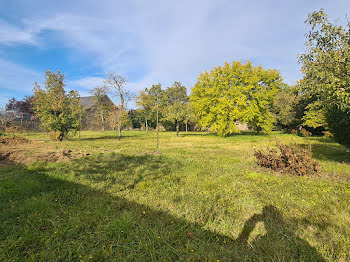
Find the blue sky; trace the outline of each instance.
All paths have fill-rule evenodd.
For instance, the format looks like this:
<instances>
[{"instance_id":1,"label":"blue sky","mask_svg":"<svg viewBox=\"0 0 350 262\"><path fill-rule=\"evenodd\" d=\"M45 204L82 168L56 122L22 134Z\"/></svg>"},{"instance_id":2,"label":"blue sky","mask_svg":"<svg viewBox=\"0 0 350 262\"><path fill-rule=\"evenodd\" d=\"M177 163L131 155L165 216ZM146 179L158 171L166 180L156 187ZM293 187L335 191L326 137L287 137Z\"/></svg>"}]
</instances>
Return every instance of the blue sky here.
<instances>
[{"instance_id":1,"label":"blue sky","mask_svg":"<svg viewBox=\"0 0 350 262\"><path fill-rule=\"evenodd\" d=\"M165 87L176 81L180 81L189 88L195 83L199 73L218 65L236 60L251 60L254 64L279 70L287 83L294 84L301 76L296 56L304 51L305 34L309 29L304 23L308 13L324 8L331 21L345 22L345 16L350 13L350 0L344 0L300 0L288 1L249 0L243 1L215 0L144 1L68 0L54 1L0 0L0 106L4 106L10 97L20 98L31 94L34 82L42 83L44 73L46 69L59 70L65 74L68 89L77 89L82 96L88 95L88 90L101 84L106 73L111 71L126 77L128 81L128 87L135 92L160 81Z\"/></svg>"}]
</instances>

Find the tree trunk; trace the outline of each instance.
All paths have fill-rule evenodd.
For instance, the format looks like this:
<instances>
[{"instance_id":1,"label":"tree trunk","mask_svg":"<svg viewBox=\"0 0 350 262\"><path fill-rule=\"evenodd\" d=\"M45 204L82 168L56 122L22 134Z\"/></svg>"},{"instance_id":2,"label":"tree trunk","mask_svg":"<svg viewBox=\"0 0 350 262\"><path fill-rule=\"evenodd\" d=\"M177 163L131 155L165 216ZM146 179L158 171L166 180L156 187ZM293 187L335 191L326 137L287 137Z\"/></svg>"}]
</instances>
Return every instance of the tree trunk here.
<instances>
[{"instance_id":1,"label":"tree trunk","mask_svg":"<svg viewBox=\"0 0 350 262\"><path fill-rule=\"evenodd\" d=\"M148 135L148 122L147 118L145 118L145 122L146 132Z\"/></svg>"},{"instance_id":2,"label":"tree trunk","mask_svg":"<svg viewBox=\"0 0 350 262\"><path fill-rule=\"evenodd\" d=\"M118 125L118 139L120 139L122 135L121 126Z\"/></svg>"},{"instance_id":3,"label":"tree trunk","mask_svg":"<svg viewBox=\"0 0 350 262\"><path fill-rule=\"evenodd\" d=\"M176 137L178 137L179 133L179 124L177 120L176 125Z\"/></svg>"},{"instance_id":4,"label":"tree trunk","mask_svg":"<svg viewBox=\"0 0 350 262\"><path fill-rule=\"evenodd\" d=\"M156 122L157 136L157 153L159 153L159 113L158 104L158 100L157 103L157 115L156 120L157 124Z\"/></svg>"},{"instance_id":5,"label":"tree trunk","mask_svg":"<svg viewBox=\"0 0 350 262\"><path fill-rule=\"evenodd\" d=\"M188 123L186 121L186 134L188 131Z\"/></svg>"},{"instance_id":6,"label":"tree trunk","mask_svg":"<svg viewBox=\"0 0 350 262\"><path fill-rule=\"evenodd\" d=\"M101 112L101 116L102 128L102 132L106 131L105 130L105 120L104 119L103 112Z\"/></svg>"},{"instance_id":7,"label":"tree trunk","mask_svg":"<svg viewBox=\"0 0 350 262\"><path fill-rule=\"evenodd\" d=\"M64 137L64 132L60 132L59 137L58 136L59 141L62 141Z\"/></svg>"}]
</instances>

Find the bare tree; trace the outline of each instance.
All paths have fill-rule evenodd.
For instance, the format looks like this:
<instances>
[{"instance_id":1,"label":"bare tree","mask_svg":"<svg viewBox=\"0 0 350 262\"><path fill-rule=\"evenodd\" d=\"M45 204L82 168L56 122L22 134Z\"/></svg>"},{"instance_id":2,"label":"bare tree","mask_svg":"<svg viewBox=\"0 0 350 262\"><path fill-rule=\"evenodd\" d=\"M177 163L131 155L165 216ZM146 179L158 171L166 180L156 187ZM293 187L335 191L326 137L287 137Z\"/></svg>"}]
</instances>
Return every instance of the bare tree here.
<instances>
[{"instance_id":1,"label":"bare tree","mask_svg":"<svg viewBox=\"0 0 350 262\"><path fill-rule=\"evenodd\" d=\"M0 134L2 130L3 131L7 131L6 130L10 125L13 119L13 112L8 112L2 108L0 108Z\"/></svg>"},{"instance_id":2,"label":"bare tree","mask_svg":"<svg viewBox=\"0 0 350 262\"><path fill-rule=\"evenodd\" d=\"M126 122L127 115L126 111L127 107L127 102L131 99L131 95L129 90L125 88L126 79L123 77L112 72L111 72L107 74L107 77L104 82L106 86L110 88L110 90L114 90L114 93L118 101L118 104L116 109L112 111L113 125L117 127L119 138L121 137L122 128Z\"/></svg>"}]
</instances>

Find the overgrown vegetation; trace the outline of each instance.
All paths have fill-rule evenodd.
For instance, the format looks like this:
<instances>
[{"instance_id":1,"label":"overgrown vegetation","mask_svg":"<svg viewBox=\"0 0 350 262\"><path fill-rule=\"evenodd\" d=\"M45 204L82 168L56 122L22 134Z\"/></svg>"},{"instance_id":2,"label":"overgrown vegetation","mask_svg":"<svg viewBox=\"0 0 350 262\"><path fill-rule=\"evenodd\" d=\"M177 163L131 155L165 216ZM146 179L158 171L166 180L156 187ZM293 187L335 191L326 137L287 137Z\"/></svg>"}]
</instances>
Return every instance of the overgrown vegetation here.
<instances>
[{"instance_id":1,"label":"overgrown vegetation","mask_svg":"<svg viewBox=\"0 0 350 262\"><path fill-rule=\"evenodd\" d=\"M276 146L278 150L275 148L268 148L265 153L263 150L255 150L254 155L258 161L258 165L271 169L275 171L280 171L297 175L309 175L320 171L320 167L316 161L312 159L312 154L311 145L305 147L301 147L296 144L290 144L290 145L279 143L281 142L277 141Z\"/></svg>"},{"instance_id":2,"label":"overgrown vegetation","mask_svg":"<svg viewBox=\"0 0 350 262\"><path fill-rule=\"evenodd\" d=\"M49 131L53 132L55 138L61 141L70 131L79 129L81 109L78 92L73 90L69 92L65 92L64 75L59 72L55 73L48 70L45 74L45 89L42 89L36 82L35 84L33 102L33 108L37 115L40 119L43 127Z\"/></svg>"},{"instance_id":3,"label":"overgrown vegetation","mask_svg":"<svg viewBox=\"0 0 350 262\"><path fill-rule=\"evenodd\" d=\"M340 143L350 146L350 80L349 76L350 58L350 24L349 20L345 25L332 24L328 19L323 9L310 13L305 22L311 26L311 31L307 34L306 53L300 56L300 61L302 64L303 79L299 83L304 93L308 96L315 96L317 99L311 107L311 113L316 117L311 117L318 122L321 120L327 123L329 129L333 134L335 139Z\"/></svg>"}]
</instances>

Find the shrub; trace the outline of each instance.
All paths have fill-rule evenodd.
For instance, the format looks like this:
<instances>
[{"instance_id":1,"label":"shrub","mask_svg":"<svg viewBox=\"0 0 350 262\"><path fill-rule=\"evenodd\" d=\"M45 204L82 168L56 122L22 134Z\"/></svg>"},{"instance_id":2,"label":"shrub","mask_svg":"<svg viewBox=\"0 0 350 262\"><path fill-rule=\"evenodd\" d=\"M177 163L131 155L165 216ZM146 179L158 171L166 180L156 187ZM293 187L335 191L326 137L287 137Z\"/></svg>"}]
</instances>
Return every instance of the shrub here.
<instances>
[{"instance_id":1,"label":"shrub","mask_svg":"<svg viewBox=\"0 0 350 262\"><path fill-rule=\"evenodd\" d=\"M298 131L296 129L292 129L291 132L291 134L296 134L294 135L298 134Z\"/></svg>"},{"instance_id":2,"label":"shrub","mask_svg":"<svg viewBox=\"0 0 350 262\"><path fill-rule=\"evenodd\" d=\"M333 138L333 134L329 131L323 131L322 133L325 139L326 138Z\"/></svg>"},{"instance_id":3,"label":"shrub","mask_svg":"<svg viewBox=\"0 0 350 262\"><path fill-rule=\"evenodd\" d=\"M334 139L339 143L345 146L350 148L350 111L346 112L345 110L341 110L334 106L328 110L327 115L327 120L329 128L329 130L333 135Z\"/></svg>"},{"instance_id":4,"label":"shrub","mask_svg":"<svg viewBox=\"0 0 350 262\"><path fill-rule=\"evenodd\" d=\"M299 133L300 136L304 137L308 137L312 135L312 133L308 131L304 128L302 128Z\"/></svg>"},{"instance_id":5,"label":"shrub","mask_svg":"<svg viewBox=\"0 0 350 262\"><path fill-rule=\"evenodd\" d=\"M255 150L254 155L258 161L258 165L264 167L269 168L275 171L279 171L293 174L301 176L313 173L317 173L320 169L318 163L312 159L312 151L310 145L304 148L299 146L295 144L291 145L282 144L277 141L276 144L277 150L274 148L268 148L266 152L259 150Z\"/></svg>"}]
</instances>

